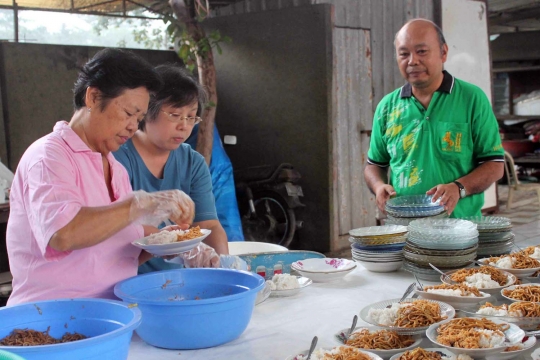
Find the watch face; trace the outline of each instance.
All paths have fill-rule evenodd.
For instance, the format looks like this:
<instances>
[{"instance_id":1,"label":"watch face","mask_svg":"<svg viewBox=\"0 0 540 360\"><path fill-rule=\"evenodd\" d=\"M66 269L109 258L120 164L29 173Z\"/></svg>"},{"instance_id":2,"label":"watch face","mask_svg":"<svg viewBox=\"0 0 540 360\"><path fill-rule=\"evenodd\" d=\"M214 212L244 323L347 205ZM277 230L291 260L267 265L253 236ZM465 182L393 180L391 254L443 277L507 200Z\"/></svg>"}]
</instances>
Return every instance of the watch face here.
<instances>
[{"instance_id":1,"label":"watch face","mask_svg":"<svg viewBox=\"0 0 540 360\"><path fill-rule=\"evenodd\" d=\"M460 189L460 197L463 198L466 196L466 193L465 189Z\"/></svg>"}]
</instances>

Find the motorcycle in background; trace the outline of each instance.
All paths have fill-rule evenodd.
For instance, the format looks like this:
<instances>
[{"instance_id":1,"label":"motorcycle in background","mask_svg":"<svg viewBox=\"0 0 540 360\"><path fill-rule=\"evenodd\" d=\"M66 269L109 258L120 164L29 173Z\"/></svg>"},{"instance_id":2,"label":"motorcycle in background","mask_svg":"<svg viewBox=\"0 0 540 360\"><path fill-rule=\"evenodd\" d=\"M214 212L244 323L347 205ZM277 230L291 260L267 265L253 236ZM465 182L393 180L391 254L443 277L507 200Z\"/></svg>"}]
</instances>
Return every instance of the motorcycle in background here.
<instances>
[{"instance_id":1,"label":"motorcycle in background","mask_svg":"<svg viewBox=\"0 0 540 360\"><path fill-rule=\"evenodd\" d=\"M302 222L296 218L295 209L305 206L299 199L303 195L301 186L297 184L301 177L300 173L290 164L283 163L278 166L267 165L252 167L234 171L236 190L244 235L246 241L256 241L272 243L288 247L293 240L296 230L302 227Z\"/></svg>"}]
</instances>

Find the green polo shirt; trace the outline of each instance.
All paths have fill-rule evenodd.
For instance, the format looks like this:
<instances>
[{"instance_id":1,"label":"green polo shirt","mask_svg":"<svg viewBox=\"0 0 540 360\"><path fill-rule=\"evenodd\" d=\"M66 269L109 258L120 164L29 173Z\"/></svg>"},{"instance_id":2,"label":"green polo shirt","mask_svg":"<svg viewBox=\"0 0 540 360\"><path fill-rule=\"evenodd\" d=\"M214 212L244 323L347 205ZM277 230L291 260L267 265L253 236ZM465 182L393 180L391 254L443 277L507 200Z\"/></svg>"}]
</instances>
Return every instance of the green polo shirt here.
<instances>
[{"instance_id":1,"label":"green polo shirt","mask_svg":"<svg viewBox=\"0 0 540 360\"><path fill-rule=\"evenodd\" d=\"M368 153L368 163L382 167L390 167L391 171L390 182L398 196L422 194L438 184L447 184L469 173L476 167L486 161L504 161L504 151L501 144L498 125L489 101L483 91L476 86L455 78L444 70L444 79L439 89L435 92L427 109L413 96L411 84L407 84L384 97L378 105L375 113L370 146ZM484 200L484 194L480 193L459 200L451 217L480 216Z\"/></svg>"}]
</instances>

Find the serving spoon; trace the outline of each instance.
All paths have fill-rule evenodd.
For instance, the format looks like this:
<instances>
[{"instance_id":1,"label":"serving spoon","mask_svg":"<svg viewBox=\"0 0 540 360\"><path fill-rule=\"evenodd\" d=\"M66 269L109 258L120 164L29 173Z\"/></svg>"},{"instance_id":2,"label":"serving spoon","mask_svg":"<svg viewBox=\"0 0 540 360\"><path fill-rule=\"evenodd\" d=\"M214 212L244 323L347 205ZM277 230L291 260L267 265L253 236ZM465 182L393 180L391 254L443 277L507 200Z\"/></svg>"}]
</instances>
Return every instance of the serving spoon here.
<instances>
[{"instance_id":1,"label":"serving spoon","mask_svg":"<svg viewBox=\"0 0 540 360\"><path fill-rule=\"evenodd\" d=\"M307 356L306 360L309 360L315 348L318 341L318 340L317 336L314 336L308 353Z\"/></svg>"},{"instance_id":2,"label":"serving spoon","mask_svg":"<svg viewBox=\"0 0 540 360\"><path fill-rule=\"evenodd\" d=\"M444 280L451 284L456 284L456 282L452 280L450 276L439 269L435 266L433 264L429 263L430 267L431 267L436 271L442 275L443 275Z\"/></svg>"},{"instance_id":3,"label":"serving spoon","mask_svg":"<svg viewBox=\"0 0 540 360\"><path fill-rule=\"evenodd\" d=\"M344 342L345 344L354 330L356 326L358 320L358 316L356 314L353 318L352 325L349 331L345 337Z\"/></svg>"}]
</instances>

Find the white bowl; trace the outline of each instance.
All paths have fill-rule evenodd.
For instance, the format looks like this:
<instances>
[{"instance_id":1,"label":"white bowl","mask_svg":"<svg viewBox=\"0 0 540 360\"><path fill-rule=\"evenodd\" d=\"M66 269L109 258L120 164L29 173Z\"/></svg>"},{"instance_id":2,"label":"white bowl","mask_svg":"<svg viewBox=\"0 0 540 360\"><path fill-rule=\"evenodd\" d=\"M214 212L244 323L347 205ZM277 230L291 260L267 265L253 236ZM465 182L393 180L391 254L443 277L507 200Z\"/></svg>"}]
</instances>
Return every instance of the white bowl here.
<instances>
[{"instance_id":1,"label":"white bowl","mask_svg":"<svg viewBox=\"0 0 540 360\"><path fill-rule=\"evenodd\" d=\"M381 357L373 353L372 352L366 351L352 347L346 346L336 346L338 347L330 348L316 348L315 352L316 351L321 350L329 350L342 347L355 349L357 351L361 353L363 353L369 356L371 360L383 360ZM305 350L305 351L300 352L297 354L288 356L285 360L296 360L298 355L302 355L304 359L308 354L309 350Z\"/></svg>"},{"instance_id":2,"label":"white bowl","mask_svg":"<svg viewBox=\"0 0 540 360\"><path fill-rule=\"evenodd\" d=\"M540 360L540 348L538 348L534 350L531 355L532 359L533 360Z\"/></svg>"},{"instance_id":3,"label":"white bowl","mask_svg":"<svg viewBox=\"0 0 540 360\"><path fill-rule=\"evenodd\" d=\"M365 268L369 271L376 272L392 272L396 271L400 269L403 263L403 260L398 261L386 262L374 262L362 260L354 260L359 263Z\"/></svg>"},{"instance_id":4,"label":"white bowl","mask_svg":"<svg viewBox=\"0 0 540 360\"><path fill-rule=\"evenodd\" d=\"M291 267L297 270L309 273L324 273L339 272L353 269L357 265L352 261L347 259L337 258L311 258L308 259L296 261L291 264Z\"/></svg>"},{"instance_id":5,"label":"white bowl","mask_svg":"<svg viewBox=\"0 0 540 360\"><path fill-rule=\"evenodd\" d=\"M147 244L148 236L138 240L132 242L133 245L142 249L154 255L158 256L173 255L192 250L194 248L208 236L212 231L208 229L201 229L202 236L193 239L187 240L164 244L157 244L151 245Z\"/></svg>"},{"instance_id":6,"label":"white bowl","mask_svg":"<svg viewBox=\"0 0 540 360\"><path fill-rule=\"evenodd\" d=\"M523 344L523 348L519 350L514 351L504 352L492 355L486 357L486 360L508 360L513 358L530 349L535 345L537 341L535 336L529 336L526 341L521 344Z\"/></svg>"},{"instance_id":7,"label":"white bowl","mask_svg":"<svg viewBox=\"0 0 540 360\"><path fill-rule=\"evenodd\" d=\"M407 347L403 348L387 350L377 349L360 349L371 352L385 359L386 359L400 352L403 352L418 347L422 340L422 335L412 335L413 339L415 340L413 344ZM351 328L347 328L341 330L334 335L334 340L341 345L345 345L344 342L344 338L350 329ZM367 329L371 332L375 332L381 330L386 330L375 326L361 326L355 328L353 332L359 331L363 329Z\"/></svg>"},{"instance_id":8,"label":"white bowl","mask_svg":"<svg viewBox=\"0 0 540 360\"><path fill-rule=\"evenodd\" d=\"M536 287L540 289L540 284L534 283L529 283L531 284L512 285L500 290L500 293L502 297L513 302L523 302L528 301L533 302L535 301L525 300L520 300L508 297L509 296L504 295L504 291L507 290L513 290L517 288L531 286ZM540 303L540 301L536 301L535 303Z\"/></svg>"},{"instance_id":9,"label":"white bowl","mask_svg":"<svg viewBox=\"0 0 540 360\"><path fill-rule=\"evenodd\" d=\"M283 290L272 290L270 296L273 297L285 297L292 296L297 294L304 288L312 284L312 280L306 277L303 277L297 276L297 279L299 283L299 288Z\"/></svg>"},{"instance_id":10,"label":"white bowl","mask_svg":"<svg viewBox=\"0 0 540 360\"><path fill-rule=\"evenodd\" d=\"M235 255L256 254L266 252L285 252L289 250L285 247L280 245L269 243L262 242L242 241L237 241L233 242L229 242L228 245L230 255Z\"/></svg>"},{"instance_id":11,"label":"white bowl","mask_svg":"<svg viewBox=\"0 0 540 360\"><path fill-rule=\"evenodd\" d=\"M426 331L426 335L430 341L437 345L445 348L457 354L465 354L475 358L479 358L503 352L510 344L520 343L525 335L525 332L516 325L497 320L491 319L494 323L501 324L506 324L510 326L508 330L504 331L506 338L506 342L500 346L489 348L473 349L452 347L441 344L436 341L438 335L437 330L441 324L435 324L430 326Z\"/></svg>"},{"instance_id":12,"label":"white bowl","mask_svg":"<svg viewBox=\"0 0 540 360\"><path fill-rule=\"evenodd\" d=\"M415 291L418 296L425 299L437 300L451 305L454 307L458 307L461 305L466 305L475 304L488 299L491 295L480 290L481 297L454 296L450 295L446 295L424 291L421 291L417 289Z\"/></svg>"},{"instance_id":13,"label":"white bowl","mask_svg":"<svg viewBox=\"0 0 540 360\"><path fill-rule=\"evenodd\" d=\"M423 348L424 350L434 352L439 352L445 355L441 358L444 360L454 360L457 358L456 355L447 349L443 348ZM391 360L396 360L408 350L406 350L393 355L390 359Z\"/></svg>"},{"instance_id":14,"label":"white bowl","mask_svg":"<svg viewBox=\"0 0 540 360\"><path fill-rule=\"evenodd\" d=\"M391 305L400 301L400 299L391 299L371 304L363 308L360 312L360 318L365 322L384 329L393 330L401 334L415 335L424 333L429 326L425 326L416 328L409 328L393 326L388 326L376 323L369 315L369 311L372 309L385 309L389 305ZM447 322L455 316L455 309L451 306L445 303L433 300L426 300L428 301L438 303L440 307L440 314L447 318L436 324ZM406 298L400 302L402 303L407 303L416 301L418 299Z\"/></svg>"},{"instance_id":15,"label":"white bowl","mask_svg":"<svg viewBox=\"0 0 540 360\"><path fill-rule=\"evenodd\" d=\"M291 267L291 269L303 276L308 277L315 282L326 282L341 279L351 272L356 268L356 263L353 268L337 272L310 272L296 269Z\"/></svg>"},{"instance_id":16,"label":"white bowl","mask_svg":"<svg viewBox=\"0 0 540 360\"><path fill-rule=\"evenodd\" d=\"M500 267L493 265L488 264L487 260L489 259L487 258L483 258L478 260L480 262L488 266L491 266L500 270L506 271L514 275L519 278L529 277L537 271L540 270L540 267L523 269L505 268Z\"/></svg>"}]
</instances>

